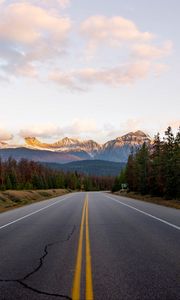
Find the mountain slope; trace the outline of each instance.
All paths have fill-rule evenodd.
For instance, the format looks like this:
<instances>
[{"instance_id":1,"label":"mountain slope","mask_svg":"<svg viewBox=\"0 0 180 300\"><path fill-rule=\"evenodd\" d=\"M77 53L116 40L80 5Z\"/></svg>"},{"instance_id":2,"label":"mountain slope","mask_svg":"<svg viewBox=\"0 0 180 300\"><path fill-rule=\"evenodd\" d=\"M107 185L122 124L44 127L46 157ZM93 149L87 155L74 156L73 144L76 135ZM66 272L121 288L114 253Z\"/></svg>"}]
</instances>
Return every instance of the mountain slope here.
<instances>
[{"instance_id":1,"label":"mountain slope","mask_svg":"<svg viewBox=\"0 0 180 300\"><path fill-rule=\"evenodd\" d=\"M80 161L72 162L64 164L50 163L42 163L45 165L49 167L57 170L61 170L67 172L73 172L77 171L78 173L82 173L87 175L100 176L117 176L125 165L124 163L120 163L107 161L101 160L84 160Z\"/></svg>"},{"instance_id":2,"label":"mountain slope","mask_svg":"<svg viewBox=\"0 0 180 300\"><path fill-rule=\"evenodd\" d=\"M131 132L127 134L110 141L104 144L102 150L97 156L98 159L112 160L118 162L120 157L121 158L121 162L126 162L128 157L132 151L136 151L139 147L141 147L144 142L150 145L151 141L150 137L140 130L135 132Z\"/></svg>"},{"instance_id":3,"label":"mountain slope","mask_svg":"<svg viewBox=\"0 0 180 300\"><path fill-rule=\"evenodd\" d=\"M25 139L26 145L23 147L19 147L15 148L15 145L11 147L5 144L0 143L0 149L4 151L1 156L6 157L10 156L17 158L24 157L29 159L33 159L37 161L42 161L62 163L74 161L85 160L102 160L118 162L127 162L128 156L133 150L134 152L145 143L150 144L151 142L150 137L140 130L135 132L130 132L127 134L107 142L103 145L99 144L92 140L87 140L83 141L66 137L54 143L44 143L40 141L34 137L26 137Z\"/></svg>"},{"instance_id":4,"label":"mountain slope","mask_svg":"<svg viewBox=\"0 0 180 300\"><path fill-rule=\"evenodd\" d=\"M45 150L41 150L29 149L21 147L22 148L14 148L4 149L0 149L0 156L3 160L7 160L10 157L15 158L13 159L19 160L22 158L29 159L27 160L32 160L42 162L42 161L51 162L67 163L67 162L79 160L80 159L79 157L72 154L65 153L53 152Z\"/></svg>"}]
</instances>

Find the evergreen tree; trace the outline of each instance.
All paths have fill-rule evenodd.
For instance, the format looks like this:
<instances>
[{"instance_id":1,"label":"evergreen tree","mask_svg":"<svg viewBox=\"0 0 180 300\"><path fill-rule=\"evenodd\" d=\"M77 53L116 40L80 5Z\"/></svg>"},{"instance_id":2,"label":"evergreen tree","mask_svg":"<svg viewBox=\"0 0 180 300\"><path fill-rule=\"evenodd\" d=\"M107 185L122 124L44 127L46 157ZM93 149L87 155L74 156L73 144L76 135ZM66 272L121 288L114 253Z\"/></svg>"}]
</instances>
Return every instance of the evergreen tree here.
<instances>
[{"instance_id":1,"label":"evergreen tree","mask_svg":"<svg viewBox=\"0 0 180 300\"><path fill-rule=\"evenodd\" d=\"M163 163L161 155L162 147L162 142L161 142L159 133L155 136L153 144L152 153L150 157L151 162L150 166L149 175L149 181L150 193L151 195L162 196L163 194L163 184L164 180L163 167Z\"/></svg>"},{"instance_id":2,"label":"evergreen tree","mask_svg":"<svg viewBox=\"0 0 180 300\"><path fill-rule=\"evenodd\" d=\"M175 171L176 165L174 157L174 141L175 143L174 135L173 135L171 127L169 126L165 132L165 137L164 141L163 154L164 173L165 177L164 188L164 194L167 199L171 199L174 195L175 181Z\"/></svg>"},{"instance_id":3,"label":"evergreen tree","mask_svg":"<svg viewBox=\"0 0 180 300\"><path fill-rule=\"evenodd\" d=\"M142 146L142 147L138 152L136 158L136 164L135 169L136 173L140 176L136 177L138 178L138 192L140 192L142 194L147 194L148 192L148 173L149 155L149 151L148 147L145 142Z\"/></svg>"},{"instance_id":4,"label":"evergreen tree","mask_svg":"<svg viewBox=\"0 0 180 300\"><path fill-rule=\"evenodd\" d=\"M168 199L180 199L180 128L178 131L176 137L174 137L171 127L168 127L165 133L165 138L161 142L159 134L156 135L154 141L153 145L149 149L145 143L140 150L139 149L135 155L130 155L127 163L126 170L126 178L129 188L129 190L141 193L142 194L150 194L154 196L162 196Z\"/></svg>"},{"instance_id":5,"label":"evergreen tree","mask_svg":"<svg viewBox=\"0 0 180 300\"><path fill-rule=\"evenodd\" d=\"M129 154L131 155L129 156L126 168L126 180L128 184L128 187L130 191L135 191L135 160L133 154Z\"/></svg>"}]
</instances>

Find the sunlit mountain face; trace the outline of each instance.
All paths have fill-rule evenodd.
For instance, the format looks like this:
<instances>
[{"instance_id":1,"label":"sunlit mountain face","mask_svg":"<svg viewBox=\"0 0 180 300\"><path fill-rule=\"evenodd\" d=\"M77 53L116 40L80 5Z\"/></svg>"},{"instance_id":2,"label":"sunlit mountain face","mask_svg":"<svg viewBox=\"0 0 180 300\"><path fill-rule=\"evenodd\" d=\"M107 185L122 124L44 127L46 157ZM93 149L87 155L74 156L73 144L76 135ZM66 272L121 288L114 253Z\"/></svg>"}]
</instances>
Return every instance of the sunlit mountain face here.
<instances>
[{"instance_id":1,"label":"sunlit mountain face","mask_svg":"<svg viewBox=\"0 0 180 300\"><path fill-rule=\"evenodd\" d=\"M83 160L104 160L118 162L126 162L130 153L137 150L139 148L145 143L151 145L151 140L150 136L139 130L135 132L130 132L127 134L116 138L116 139L108 141L104 144L100 144L95 141L91 140L82 140L70 138L66 137L53 143L46 143L42 142L35 137L25 137L25 146L11 146L4 143L0 143L0 153L2 158L6 159L11 156L17 159L23 158L32 159L36 161L52 162L63 163L74 161Z\"/></svg>"}]
</instances>

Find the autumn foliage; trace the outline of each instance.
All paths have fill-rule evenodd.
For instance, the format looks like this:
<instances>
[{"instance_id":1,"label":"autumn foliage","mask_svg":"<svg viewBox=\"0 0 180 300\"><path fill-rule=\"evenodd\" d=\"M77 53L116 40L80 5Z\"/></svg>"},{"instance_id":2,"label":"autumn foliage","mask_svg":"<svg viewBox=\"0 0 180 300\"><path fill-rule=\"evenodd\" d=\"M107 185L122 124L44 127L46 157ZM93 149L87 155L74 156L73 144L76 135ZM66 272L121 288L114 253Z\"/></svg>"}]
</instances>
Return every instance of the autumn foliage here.
<instances>
[{"instance_id":1,"label":"autumn foliage","mask_svg":"<svg viewBox=\"0 0 180 300\"><path fill-rule=\"evenodd\" d=\"M25 159L21 159L19 162L14 159L10 158L6 161L2 161L0 158L0 190L11 190L9 189L18 190L43 189L47 189L62 188L76 190L88 190L86 191L95 190L110 190L114 182L114 178L107 176L89 176L75 172L67 173L47 168L39 163L33 161L29 161Z\"/></svg>"}]
</instances>

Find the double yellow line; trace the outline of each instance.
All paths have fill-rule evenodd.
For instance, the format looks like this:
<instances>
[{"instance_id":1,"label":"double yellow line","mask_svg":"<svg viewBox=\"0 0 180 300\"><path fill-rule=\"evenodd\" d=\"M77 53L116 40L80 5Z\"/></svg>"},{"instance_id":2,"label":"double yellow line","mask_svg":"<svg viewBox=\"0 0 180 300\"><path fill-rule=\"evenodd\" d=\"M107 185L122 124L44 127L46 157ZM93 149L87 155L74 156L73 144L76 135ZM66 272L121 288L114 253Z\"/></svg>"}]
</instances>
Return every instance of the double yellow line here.
<instances>
[{"instance_id":1,"label":"double yellow line","mask_svg":"<svg viewBox=\"0 0 180 300\"><path fill-rule=\"evenodd\" d=\"M93 291L92 275L91 260L90 243L89 232L88 211L88 195L86 195L84 204L82 212L82 216L80 228L80 233L79 238L78 249L77 254L75 271L73 283L72 294L72 300L80 300L81 298L81 278L82 268L83 248L84 224L85 226L85 236L86 246L85 250L86 266L86 280L85 299L83 296L83 299L90 300L94 300Z\"/></svg>"}]
</instances>

